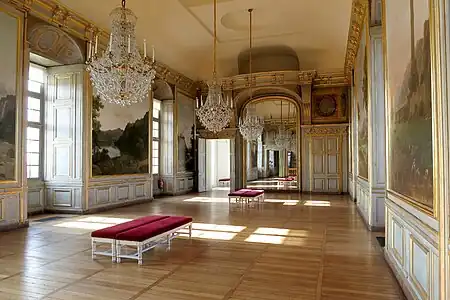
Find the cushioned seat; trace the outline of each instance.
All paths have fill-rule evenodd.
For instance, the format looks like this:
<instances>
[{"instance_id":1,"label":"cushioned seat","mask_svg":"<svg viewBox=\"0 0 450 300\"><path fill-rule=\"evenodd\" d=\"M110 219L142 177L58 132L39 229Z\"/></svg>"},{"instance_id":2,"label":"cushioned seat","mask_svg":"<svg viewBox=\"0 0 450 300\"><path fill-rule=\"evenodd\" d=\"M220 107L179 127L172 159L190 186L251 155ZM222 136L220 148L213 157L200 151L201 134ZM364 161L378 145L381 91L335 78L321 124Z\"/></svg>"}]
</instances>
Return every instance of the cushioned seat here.
<instances>
[{"instance_id":1,"label":"cushioned seat","mask_svg":"<svg viewBox=\"0 0 450 300\"><path fill-rule=\"evenodd\" d=\"M245 191L242 196L245 197L254 197L264 194L264 191L260 190L251 190L249 191Z\"/></svg>"},{"instance_id":2,"label":"cushioned seat","mask_svg":"<svg viewBox=\"0 0 450 300\"><path fill-rule=\"evenodd\" d=\"M140 218L130 221L126 222L106 228L97 230L91 233L91 237L96 238L115 239L118 234L141 226L150 223L164 219L169 218L169 216L154 215L152 216L148 216Z\"/></svg>"},{"instance_id":3,"label":"cushioned seat","mask_svg":"<svg viewBox=\"0 0 450 300\"><path fill-rule=\"evenodd\" d=\"M116 237L117 240L126 241L141 242L146 240L179 227L188 223L192 222L192 217L172 216L165 218L161 219L156 222L147 223L135 228L119 233Z\"/></svg>"},{"instance_id":4,"label":"cushioned seat","mask_svg":"<svg viewBox=\"0 0 450 300\"><path fill-rule=\"evenodd\" d=\"M231 192L227 195L230 196L244 196L246 192L257 191L251 189L240 189L233 192ZM260 190L256 190L258 191L262 191Z\"/></svg>"}]
</instances>

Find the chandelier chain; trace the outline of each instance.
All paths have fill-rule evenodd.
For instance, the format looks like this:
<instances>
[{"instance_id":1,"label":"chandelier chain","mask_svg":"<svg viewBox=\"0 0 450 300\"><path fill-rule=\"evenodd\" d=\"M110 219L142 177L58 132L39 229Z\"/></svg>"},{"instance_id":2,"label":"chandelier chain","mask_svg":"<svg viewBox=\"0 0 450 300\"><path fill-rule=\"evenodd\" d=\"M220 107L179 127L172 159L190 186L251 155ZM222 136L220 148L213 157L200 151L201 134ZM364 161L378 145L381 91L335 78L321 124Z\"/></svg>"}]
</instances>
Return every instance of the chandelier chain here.
<instances>
[{"instance_id":1,"label":"chandelier chain","mask_svg":"<svg viewBox=\"0 0 450 300\"><path fill-rule=\"evenodd\" d=\"M249 15L249 73L250 77L249 84L249 91L250 95L249 99L249 104L247 105L245 118L243 122L239 121L239 128L240 132L245 140L250 141L254 141L258 140L261 136L264 130L264 120L255 114L256 106L253 104L251 104L253 94L252 93L253 78L252 77L252 15L253 9L248 9Z\"/></svg>"},{"instance_id":2,"label":"chandelier chain","mask_svg":"<svg viewBox=\"0 0 450 300\"><path fill-rule=\"evenodd\" d=\"M214 28L213 51L213 66L212 81L208 83L208 95L205 104L197 109L196 113L200 121L206 129L215 133L222 131L226 127L227 127L233 115L233 109L228 105L228 101L224 101L221 84L217 78L216 65L217 24L217 0L214 0Z\"/></svg>"}]
</instances>

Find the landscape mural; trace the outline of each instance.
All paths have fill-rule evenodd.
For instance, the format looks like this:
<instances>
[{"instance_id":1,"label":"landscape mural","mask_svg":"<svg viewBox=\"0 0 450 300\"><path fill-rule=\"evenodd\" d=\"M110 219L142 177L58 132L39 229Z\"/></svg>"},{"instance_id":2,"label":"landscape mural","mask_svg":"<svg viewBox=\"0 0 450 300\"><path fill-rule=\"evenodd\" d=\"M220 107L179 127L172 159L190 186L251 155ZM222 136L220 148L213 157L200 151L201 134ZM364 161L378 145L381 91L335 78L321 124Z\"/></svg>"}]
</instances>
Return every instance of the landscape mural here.
<instances>
[{"instance_id":1,"label":"landscape mural","mask_svg":"<svg viewBox=\"0 0 450 300\"><path fill-rule=\"evenodd\" d=\"M16 88L18 52L17 46L18 32L18 20L4 12L0 12L0 35L2 38L0 45L0 64L2 71L0 74L0 181L11 181L16 180L15 172L16 164Z\"/></svg>"},{"instance_id":2,"label":"landscape mural","mask_svg":"<svg viewBox=\"0 0 450 300\"><path fill-rule=\"evenodd\" d=\"M364 29L362 32L361 44L358 53L358 59L356 77L357 75L356 84L357 110L358 138L358 176L368 179L368 87L367 78L368 80L367 68L368 60L367 62L366 39L366 29L364 25Z\"/></svg>"},{"instance_id":3,"label":"landscape mural","mask_svg":"<svg viewBox=\"0 0 450 300\"><path fill-rule=\"evenodd\" d=\"M431 211L433 210L433 161L432 138L431 67L429 11L429 2L425 0L398 0L394 1L386 1L387 64L388 70L389 106L390 110L389 119L390 124L389 135L389 189L405 196L422 207ZM405 7L409 12L409 18L397 19L397 15L405 13Z\"/></svg>"},{"instance_id":4,"label":"landscape mural","mask_svg":"<svg viewBox=\"0 0 450 300\"><path fill-rule=\"evenodd\" d=\"M106 103L102 102L97 96L94 96L92 106L92 176L118 175L148 173L149 171L148 153L149 121L149 102L145 101L125 107L118 105Z\"/></svg>"},{"instance_id":5,"label":"landscape mural","mask_svg":"<svg viewBox=\"0 0 450 300\"><path fill-rule=\"evenodd\" d=\"M181 93L177 93L177 104L178 126L178 172L194 172L195 168L194 153L193 142L194 144L194 123L195 119L194 115L195 105L195 101Z\"/></svg>"}]
</instances>

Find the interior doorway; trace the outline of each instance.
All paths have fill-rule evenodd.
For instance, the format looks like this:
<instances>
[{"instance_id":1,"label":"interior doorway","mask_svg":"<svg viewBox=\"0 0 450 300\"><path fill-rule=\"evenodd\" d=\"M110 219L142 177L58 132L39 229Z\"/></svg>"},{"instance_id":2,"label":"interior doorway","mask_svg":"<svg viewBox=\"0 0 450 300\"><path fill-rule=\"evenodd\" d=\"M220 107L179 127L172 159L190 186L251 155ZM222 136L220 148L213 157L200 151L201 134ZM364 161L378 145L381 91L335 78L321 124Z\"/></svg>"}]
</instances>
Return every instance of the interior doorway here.
<instances>
[{"instance_id":1,"label":"interior doorway","mask_svg":"<svg viewBox=\"0 0 450 300\"><path fill-rule=\"evenodd\" d=\"M206 143L206 191L221 190L229 190L231 178L230 177L230 139L208 139Z\"/></svg>"}]
</instances>

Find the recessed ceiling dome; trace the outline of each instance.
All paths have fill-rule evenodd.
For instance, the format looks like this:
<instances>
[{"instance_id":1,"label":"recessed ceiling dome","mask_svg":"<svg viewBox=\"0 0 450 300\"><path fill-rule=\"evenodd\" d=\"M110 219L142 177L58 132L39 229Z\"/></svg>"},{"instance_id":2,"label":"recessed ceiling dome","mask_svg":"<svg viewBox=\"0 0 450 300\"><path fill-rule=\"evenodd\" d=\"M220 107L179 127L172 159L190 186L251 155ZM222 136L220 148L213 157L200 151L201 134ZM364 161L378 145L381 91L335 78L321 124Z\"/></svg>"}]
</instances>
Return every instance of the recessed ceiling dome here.
<instances>
[{"instance_id":1,"label":"recessed ceiling dome","mask_svg":"<svg viewBox=\"0 0 450 300\"><path fill-rule=\"evenodd\" d=\"M246 10L239 10L226 13L221 19L221 24L226 28L231 30L240 31L249 31L249 12ZM275 14L269 10L258 8L257 11L257 18L254 18L252 27L254 31L260 30L278 24L281 17L279 14Z\"/></svg>"},{"instance_id":2,"label":"recessed ceiling dome","mask_svg":"<svg viewBox=\"0 0 450 300\"><path fill-rule=\"evenodd\" d=\"M289 47L285 46L273 46L269 47L260 47L252 49L252 72L254 73L261 72L295 70L299 70L299 60L296 51ZM238 57L238 62L239 74L249 74L249 49L241 52Z\"/></svg>"}]
</instances>

